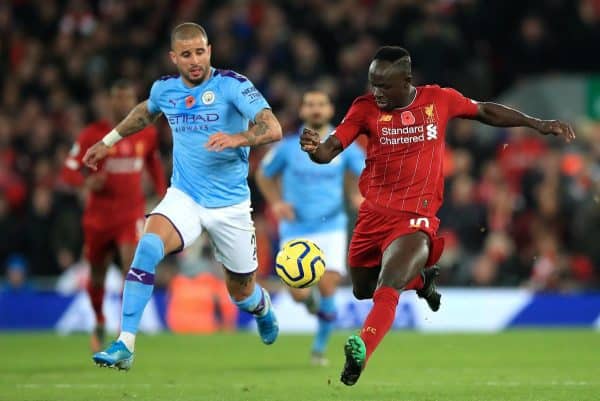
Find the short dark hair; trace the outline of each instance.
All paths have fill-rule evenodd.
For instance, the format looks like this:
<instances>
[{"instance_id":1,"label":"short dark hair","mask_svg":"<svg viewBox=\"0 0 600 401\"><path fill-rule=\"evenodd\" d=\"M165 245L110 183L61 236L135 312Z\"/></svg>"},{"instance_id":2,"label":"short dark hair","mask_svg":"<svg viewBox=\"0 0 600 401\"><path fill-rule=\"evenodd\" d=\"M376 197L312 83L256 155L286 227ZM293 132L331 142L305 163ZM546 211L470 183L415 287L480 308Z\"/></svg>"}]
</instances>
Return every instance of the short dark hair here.
<instances>
[{"instance_id":1,"label":"short dark hair","mask_svg":"<svg viewBox=\"0 0 600 401\"><path fill-rule=\"evenodd\" d=\"M409 52L405 49L399 46L383 46L378 49L372 60L383 60L388 61L394 63L401 59L406 57L410 57Z\"/></svg>"},{"instance_id":2,"label":"short dark hair","mask_svg":"<svg viewBox=\"0 0 600 401\"><path fill-rule=\"evenodd\" d=\"M177 40L183 40L195 38L199 35L208 41L208 37L205 29L201 25L191 22L186 22L176 26L171 33L171 47L173 47L173 43Z\"/></svg>"},{"instance_id":3,"label":"short dark hair","mask_svg":"<svg viewBox=\"0 0 600 401\"><path fill-rule=\"evenodd\" d=\"M323 94L327 99L330 103L332 102L330 94L326 91L320 88L316 87L310 87L308 88L302 92L302 95L301 102L304 103L306 95L310 93L314 93Z\"/></svg>"},{"instance_id":4,"label":"short dark hair","mask_svg":"<svg viewBox=\"0 0 600 401\"><path fill-rule=\"evenodd\" d=\"M131 89L135 89L135 86L132 81L131 81L127 79L118 79L111 84L110 89L111 92L116 90Z\"/></svg>"}]
</instances>

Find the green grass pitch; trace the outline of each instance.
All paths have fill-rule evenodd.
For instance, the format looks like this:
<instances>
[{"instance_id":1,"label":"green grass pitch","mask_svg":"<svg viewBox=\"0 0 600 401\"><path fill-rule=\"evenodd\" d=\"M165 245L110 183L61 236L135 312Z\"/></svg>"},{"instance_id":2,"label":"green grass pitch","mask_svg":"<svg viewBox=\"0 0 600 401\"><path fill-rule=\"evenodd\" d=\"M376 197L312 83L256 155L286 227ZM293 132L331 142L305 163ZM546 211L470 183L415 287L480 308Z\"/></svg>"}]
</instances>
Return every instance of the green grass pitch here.
<instances>
[{"instance_id":1,"label":"green grass pitch","mask_svg":"<svg viewBox=\"0 0 600 401\"><path fill-rule=\"evenodd\" d=\"M234 401L339 400L465 401L474 400L558 400L579 401L600 399L600 333L589 331L546 331L528 330L486 335L454 334L422 334L411 332L394 332L386 337L357 384L349 388L339 382L339 374L343 361L342 346L347 333L336 333L330 347L331 366L323 368L311 367L307 360L311 336L282 335L274 346L263 346L255 333L225 334L206 336L178 336L174 335L140 336L136 346L136 359L132 371L124 372L93 367L87 347L87 337L82 335L62 337L51 334L29 334L17 333L0 335L0 401L99 400L103 401L126 400L160 401L223 400Z\"/></svg>"}]
</instances>

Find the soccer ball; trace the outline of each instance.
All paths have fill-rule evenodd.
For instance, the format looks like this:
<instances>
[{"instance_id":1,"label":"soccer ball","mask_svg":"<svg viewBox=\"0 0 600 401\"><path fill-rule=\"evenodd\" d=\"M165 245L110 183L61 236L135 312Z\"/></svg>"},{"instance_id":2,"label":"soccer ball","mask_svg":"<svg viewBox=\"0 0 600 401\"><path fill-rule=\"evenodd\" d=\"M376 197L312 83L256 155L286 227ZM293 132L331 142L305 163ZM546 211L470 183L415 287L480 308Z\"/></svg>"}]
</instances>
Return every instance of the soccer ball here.
<instances>
[{"instance_id":1,"label":"soccer ball","mask_svg":"<svg viewBox=\"0 0 600 401\"><path fill-rule=\"evenodd\" d=\"M283 282L292 287L297 288L305 288L316 284L324 273L326 268L324 255L320 248L310 240L304 239L294 239L284 244L282 248L278 253L276 259L276 272Z\"/></svg>"}]
</instances>

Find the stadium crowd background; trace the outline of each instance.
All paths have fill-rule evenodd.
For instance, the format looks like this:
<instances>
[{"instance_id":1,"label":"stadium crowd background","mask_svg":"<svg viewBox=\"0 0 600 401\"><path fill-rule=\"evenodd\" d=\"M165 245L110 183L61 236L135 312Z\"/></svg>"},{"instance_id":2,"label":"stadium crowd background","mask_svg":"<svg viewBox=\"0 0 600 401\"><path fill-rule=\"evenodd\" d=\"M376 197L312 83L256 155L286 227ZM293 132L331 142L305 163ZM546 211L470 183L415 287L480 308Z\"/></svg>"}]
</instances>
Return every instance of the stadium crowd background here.
<instances>
[{"instance_id":1,"label":"stadium crowd background","mask_svg":"<svg viewBox=\"0 0 600 401\"><path fill-rule=\"evenodd\" d=\"M214 66L233 69L248 76L267 98L287 133L298 129L297 111L302 90L314 86L325 89L335 101L338 122L353 99L366 91L366 72L370 59L380 44L401 44L412 53L415 82L453 86L472 98L490 100L517 83L542 74L599 72L600 66L600 0L468 0L422 1L415 0L269 1L129 0L14 0L0 3L0 272L8 276L57 277L80 261L82 242L80 227L81 196L61 183L59 172L72 143L85 124L107 114L107 88L116 78L126 78L136 83L140 99L146 97L153 80L174 70L167 55L169 31L179 21L196 21L207 28ZM443 283L448 285L517 286L556 290L597 287L600 270L600 194L600 124L572 120L579 138L569 147L557 140L536 136L522 129L498 129L483 137L478 124L461 119L450 126L447 133L447 198L439 215L446 240ZM259 237L260 267L264 275L269 272L276 243L276 224L254 185L252 176L266 148L253 150L250 178ZM211 263L204 243L187 254L166 261L165 271ZM171 141L167 123L160 121L161 151L169 171Z\"/></svg>"}]
</instances>

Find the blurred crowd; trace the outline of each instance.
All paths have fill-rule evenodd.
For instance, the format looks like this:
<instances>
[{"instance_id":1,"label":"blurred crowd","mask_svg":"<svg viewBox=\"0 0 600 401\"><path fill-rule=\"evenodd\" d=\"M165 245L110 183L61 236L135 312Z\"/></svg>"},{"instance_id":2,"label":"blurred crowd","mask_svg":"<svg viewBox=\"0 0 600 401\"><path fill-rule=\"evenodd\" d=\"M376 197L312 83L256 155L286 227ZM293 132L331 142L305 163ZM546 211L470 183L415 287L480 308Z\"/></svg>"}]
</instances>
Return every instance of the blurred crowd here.
<instances>
[{"instance_id":1,"label":"blurred crowd","mask_svg":"<svg viewBox=\"0 0 600 401\"><path fill-rule=\"evenodd\" d=\"M518 82L530 77L559 72L594 73L600 68L600 52L594 50L600 42L600 1L596 0L400 0L218 1L186 0L13 0L0 3L0 271L8 276L58 276L81 259L81 196L62 183L58 173L73 141L86 124L106 114L107 87L118 78L127 78L136 83L140 99L146 97L152 81L175 70L168 57L170 28L182 21L195 21L206 27L212 47L213 65L246 74L264 94L288 133L298 127L297 111L302 90L315 86L328 91L335 102L338 122L353 99L367 90L366 73L371 56L381 44L403 44L412 54L415 82L453 86L474 99L491 99ZM443 282L450 285L519 286L557 290L598 286L600 271L600 248L594 242L600 232L600 125L586 124L587 134L568 147L556 140L536 136L524 129L499 130L482 140L478 124L458 120L448 128L446 205L439 211L446 243ZM274 222L251 177L265 149L256 149L252 156L250 180L262 248L261 269L268 273L276 243ZM161 150L169 173L171 138L165 121L160 122Z\"/></svg>"}]
</instances>

